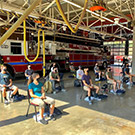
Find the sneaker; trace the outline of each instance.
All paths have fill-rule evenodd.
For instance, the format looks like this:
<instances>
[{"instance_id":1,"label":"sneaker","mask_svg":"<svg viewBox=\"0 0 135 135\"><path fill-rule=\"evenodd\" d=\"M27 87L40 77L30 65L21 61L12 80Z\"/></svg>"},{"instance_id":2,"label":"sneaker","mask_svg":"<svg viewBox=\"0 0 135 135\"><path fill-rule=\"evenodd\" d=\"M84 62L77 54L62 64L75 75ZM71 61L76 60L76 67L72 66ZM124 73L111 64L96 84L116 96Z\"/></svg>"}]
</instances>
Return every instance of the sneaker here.
<instances>
[{"instance_id":1,"label":"sneaker","mask_svg":"<svg viewBox=\"0 0 135 135\"><path fill-rule=\"evenodd\" d=\"M95 97L93 98L97 101L101 101L101 99L97 97Z\"/></svg>"},{"instance_id":2,"label":"sneaker","mask_svg":"<svg viewBox=\"0 0 135 135\"><path fill-rule=\"evenodd\" d=\"M64 89L60 90L63 92L66 92L66 90Z\"/></svg>"},{"instance_id":3,"label":"sneaker","mask_svg":"<svg viewBox=\"0 0 135 135\"><path fill-rule=\"evenodd\" d=\"M5 100L4 103L4 104L8 105L6 104L9 104L9 101L7 100Z\"/></svg>"},{"instance_id":4,"label":"sneaker","mask_svg":"<svg viewBox=\"0 0 135 135\"><path fill-rule=\"evenodd\" d=\"M55 121L56 119L53 114L52 116L51 114L50 119L50 120Z\"/></svg>"},{"instance_id":5,"label":"sneaker","mask_svg":"<svg viewBox=\"0 0 135 135\"><path fill-rule=\"evenodd\" d=\"M101 79L97 78L96 77L95 81L99 81Z\"/></svg>"},{"instance_id":6,"label":"sneaker","mask_svg":"<svg viewBox=\"0 0 135 135\"><path fill-rule=\"evenodd\" d=\"M46 125L47 123L48 125L48 121L44 119L40 119L39 121L38 119L38 123Z\"/></svg>"},{"instance_id":7,"label":"sneaker","mask_svg":"<svg viewBox=\"0 0 135 135\"><path fill-rule=\"evenodd\" d=\"M53 91L53 94L56 94L56 91Z\"/></svg>"},{"instance_id":8,"label":"sneaker","mask_svg":"<svg viewBox=\"0 0 135 135\"><path fill-rule=\"evenodd\" d=\"M114 94L115 96L116 94L116 92L114 90L110 90L110 93Z\"/></svg>"},{"instance_id":9,"label":"sneaker","mask_svg":"<svg viewBox=\"0 0 135 135\"><path fill-rule=\"evenodd\" d=\"M92 105L92 101L90 99L89 101L89 105Z\"/></svg>"},{"instance_id":10,"label":"sneaker","mask_svg":"<svg viewBox=\"0 0 135 135\"><path fill-rule=\"evenodd\" d=\"M125 84L129 85L132 83L128 82Z\"/></svg>"}]
</instances>

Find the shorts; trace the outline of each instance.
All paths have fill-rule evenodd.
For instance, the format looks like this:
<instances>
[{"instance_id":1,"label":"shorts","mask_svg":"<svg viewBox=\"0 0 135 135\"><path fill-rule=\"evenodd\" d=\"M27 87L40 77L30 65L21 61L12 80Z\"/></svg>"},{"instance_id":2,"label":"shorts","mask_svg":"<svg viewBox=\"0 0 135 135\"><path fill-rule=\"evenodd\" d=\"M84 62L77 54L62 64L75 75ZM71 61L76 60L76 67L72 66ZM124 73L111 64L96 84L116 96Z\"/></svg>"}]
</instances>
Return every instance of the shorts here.
<instances>
[{"instance_id":1,"label":"shorts","mask_svg":"<svg viewBox=\"0 0 135 135\"><path fill-rule=\"evenodd\" d=\"M84 86L83 87L83 88L86 92L89 87L85 86ZM93 85L94 89L96 88L96 85Z\"/></svg>"},{"instance_id":2,"label":"shorts","mask_svg":"<svg viewBox=\"0 0 135 135\"><path fill-rule=\"evenodd\" d=\"M126 75L123 77L125 77L129 78L130 76L131 75Z\"/></svg>"},{"instance_id":3,"label":"shorts","mask_svg":"<svg viewBox=\"0 0 135 135\"><path fill-rule=\"evenodd\" d=\"M8 89L13 90L17 88L15 85L10 86L12 87L8 87ZM1 89L3 91L5 87L0 87L0 91Z\"/></svg>"},{"instance_id":4,"label":"shorts","mask_svg":"<svg viewBox=\"0 0 135 135\"><path fill-rule=\"evenodd\" d=\"M107 83L112 84L115 82L112 80L107 80Z\"/></svg>"},{"instance_id":5,"label":"shorts","mask_svg":"<svg viewBox=\"0 0 135 135\"><path fill-rule=\"evenodd\" d=\"M52 105L55 104L55 100L53 98L46 96L46 99L42 100L42 99L35 98L30 101L33 103L39 105L40 108L43 108L45 105L45 103L48 104Z\"/></svg>"}]
</instances>

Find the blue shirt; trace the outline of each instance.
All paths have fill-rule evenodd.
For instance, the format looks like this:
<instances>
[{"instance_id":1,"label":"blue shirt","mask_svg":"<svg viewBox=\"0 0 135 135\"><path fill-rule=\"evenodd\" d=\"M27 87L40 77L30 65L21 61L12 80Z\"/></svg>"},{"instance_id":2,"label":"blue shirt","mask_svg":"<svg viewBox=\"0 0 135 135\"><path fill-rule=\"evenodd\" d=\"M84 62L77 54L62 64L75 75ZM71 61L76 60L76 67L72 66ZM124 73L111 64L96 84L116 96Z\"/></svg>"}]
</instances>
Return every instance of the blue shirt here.
<instances>
[{"instance_id":1,"label":"blue shirt","mask_svg":"<svg viewBox=\"0 0 135 135\"><path fill-rule=\"evenodd\" d=\"M11 75L8 73L2 74L4 73L0 73L0 84L5 85L9 85L10 83Z\"/></svg>"},{"instance_id":2,"label":"blue shirt","mask_svg":"<svg viewBox=\"0 0 135 135\"><path fill-rule=\"evenodd\" d=\"M32 89L33 90L33 94L40 97L41 96L42 96L41 90L43 85L40 81L38 85L37 85L32 82L33 83L29 84L28 88L29 90ZM30 98L33 99L35 98Z\"/></svg>"},{"instance_id":3,"label":"blue shirt","mask_svg":"<svg viewBox=\"0 0 135 135\"><path fill-rule=\"evenodd\" d=\"M88 85L90 85L90 81L91 77L88 75L83 74L82 78L82 82L84 79L85 81Z\"/></svg>"}]
</instances>

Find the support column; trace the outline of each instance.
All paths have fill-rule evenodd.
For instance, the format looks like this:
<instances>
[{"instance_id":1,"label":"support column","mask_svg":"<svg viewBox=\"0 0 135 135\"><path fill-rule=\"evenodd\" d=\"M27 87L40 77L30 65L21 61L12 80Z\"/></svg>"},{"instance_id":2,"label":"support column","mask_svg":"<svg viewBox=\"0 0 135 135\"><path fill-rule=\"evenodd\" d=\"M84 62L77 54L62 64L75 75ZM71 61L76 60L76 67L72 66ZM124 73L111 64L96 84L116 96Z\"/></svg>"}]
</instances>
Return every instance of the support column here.
<instances>
[{"instance_id":1,"label":"support column","mask_svg":"<svg viewBox=\"0 0 135 135\"><path fill-rule=\"evenodd\" d=\"M132 52L133 50L132 57L132 73L135 74L135 25L133 28L133 49Z\"/></svg>"}]
</instances>

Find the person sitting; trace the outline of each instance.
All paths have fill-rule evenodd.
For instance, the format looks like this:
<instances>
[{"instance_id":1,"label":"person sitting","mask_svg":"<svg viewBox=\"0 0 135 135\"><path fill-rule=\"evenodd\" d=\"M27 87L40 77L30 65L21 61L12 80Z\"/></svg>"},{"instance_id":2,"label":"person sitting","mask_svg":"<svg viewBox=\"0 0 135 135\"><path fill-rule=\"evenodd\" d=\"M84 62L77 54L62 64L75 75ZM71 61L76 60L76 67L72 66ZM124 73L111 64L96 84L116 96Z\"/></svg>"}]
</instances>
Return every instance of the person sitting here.
<instances>
[{"instance_id":1,"label":"person sitting","mask_svg":"<svg viewBox=\"0 0 135 135\"><path fill-rule=\"evenodd\" d=\"M81 80L84 73L82 69L81 70L81 66L79 66L79 68L76 73L76 78L80 80Z\"/></svg>"},{"instance_id":2,"label":"person sitting","mask_svg":"<svg viewBox=\"0 0 135 135\"><path fill-rule=\"evenodd\" d=\"M59 72L60 80L61 79L63 79L64 74L62 73L60 73L59 70L58 65L54 62L51 68L51 72L52 72L54 67L58 67L57 68L58 71L56 72Z\"/></svg>"},{"instance_id":3,"label":"person sitting","mask_svg":"<svg viewBox=\"0 0 135 135\"><path fill-rule=\"evenodd\" d=\"M6 97L6 92L7 90L11 90L12 91L9 98L11 102L15 101L13 100L13 96L18 92L18 87L16 87L16 86L12 84L12 78L10 74L9 74L7 70L7 66L3 64L1 67L0 80L0 87L2 88L0 88L3 92L3 96L5 100L5 104L8 104L9 102Z\"/></svg>"},{"instance_id":4,"label":"person sitting","mask_svg":"<svg viewBox=\"0 0 135 135\"><path fill-rule=\"evenodd\" d=\"M98 63L96 63L94 69L95 75L97 75L96 81L99 81L101 78L101 73L102 73L99 69Z\"/></svg>"},{"instance_id":5,"label":"person sitting","mask_svg":"<svg viewBox=\"0 0 135 135\"><path fill-rule=\"evenodd\" d=\"M40 77L38 73L33 73L31 77L29 79L28 84L29 82L28 88L31 99L31 102L35 104L39 105L40 113L40 114L38 118L38 122L42 124L47 124L48 122L49 121L45 120L44 116L45 104L49 104L50 106L50 116L49 116L51 120L55 120L55 118L53 114L55 106L55 100L52 98L45 95L45 92L43 88L43 84L37 80L40 78Z\"/></svg>"},{"instance_id":6,"label":"person sitting","mask_svg":"<svg viewBox=\"0 0 135 135\"><path fill-rule=\"evenodd\" d=\"M56 67L57 67L57 69L59 68L55 65L57 64L54 62L51 68L51 72L53 72L53 68Z\"/></svg>"},{"instance_id":7,"label":"person sitting","mask_svg":"<svg viewBox=\"0 0 135 135\"><path fill-rule=\"evenodd\" d=\"M98 86L94 85L93 84L91 78L89 74L89 69L88 68L84 68L84 73L82 77L83 87L84 90L87 91L88 91L89 104L91 105L92 104L91 99L91 92L94 88L96 91L95 95L94 93L94 98L99 101L102 100L98 98L99 88Z\"/></svg>"},{"instance_id":8,"label":"person sitting","mask_svg":"<svg viewBox=\"0 0 135 135\"><path fill-rule=\"evenodd\" d=\"M73 73L75 73L75 68L73 62L71 62L69 68L70 68L70 72Z\"/></svg>"},{"instance_id":9,"label":"person sitting","mask_svg":"<svg viewBox=\"0 0 135 135\"><path fill-rule=\"evenodd\" d=\"M116 80L113 78L113 74L111 70L111 67L108 67L107 70L106 74L107 82L108 83L113 85L113 90L109 91L111 92L115 94L116 94L117 89L116 91L117 82L118 84L118 89L122 88L121 83L121 81L120 80Z\"/></svg>"},{"instance_id":10,"label":"person sitting","mask_svg":"<svg viewBox=\"0 0 135 135\"><path fill-rule=\"evenodd\" d=\"M25 75L26 79L30 79L28 78L33 74L33 70L31 69L31 65L29 63L27 67L28 69L25 70Z\"/></svg>"},{"instance_id":11,"label":"person sitting","mask_svg":"<svg viewBox=\"0 0 135 135\"><path fill-rule=\"evenodd\" d=\"M130 81L126 84L130 85L133 85L133 77L135 77L135 74L131 74L130 72L129 65L127 62L125 69L124 68L124 73L125 77L129 77Z\"/></svg>"},{"instance_id":12,"label":"person sitting","mask_svg":"<svg viewBox=\"0 0 135 135\"><path fill-rule=\"evenodd\" d=\"M61 80L59 75L57 67L53 67L53 71L51 73L50 71L49 78L50 82L51 80L53 92L55 95L57 91L56 88L56 83L59 83L61 88L61 91L65 92L66 90L64 88L64 84L63 80Z\"/></svg>"}]
</instances>

